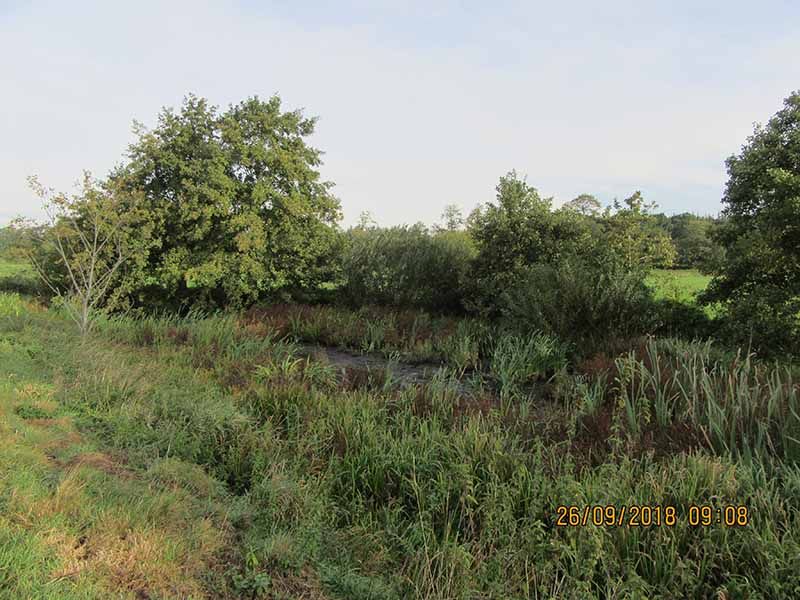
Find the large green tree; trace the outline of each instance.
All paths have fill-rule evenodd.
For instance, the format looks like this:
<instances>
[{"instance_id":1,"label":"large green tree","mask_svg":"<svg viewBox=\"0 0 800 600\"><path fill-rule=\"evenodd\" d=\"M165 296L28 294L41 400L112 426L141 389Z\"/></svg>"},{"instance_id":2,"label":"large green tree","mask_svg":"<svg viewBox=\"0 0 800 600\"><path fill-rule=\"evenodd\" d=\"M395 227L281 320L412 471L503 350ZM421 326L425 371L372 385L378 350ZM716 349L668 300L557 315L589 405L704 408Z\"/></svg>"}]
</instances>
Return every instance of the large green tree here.
<instances>
[{"instance_id":1,"label":"large green tree","mask_svg":"<svg viewBox=\"0 0 800 600\"><path fill-rule=\"evenodd\" d=\"M589 252L592 241L591 230L586 218L572 209L552 210L552 199L542 197L534 187L529 184L512 170L501 178L496 188L496 200L480 207L469 217L469 230L475 241L478 253L474 263L473 293L479 305L486 307L493 304L500 292L514 286L531 265L554 262L577 253Z\"/></svg>"},{"instance_id":2,"label":"large green tree","mask_svg":"<svg viewBox=\"0 0 800 600\"><path fill-rule=\"evenodd\" d=\"M113 172L110 178L114 185L143 192L148 218L148 238L139 240L139 251L144 257L122 272L119 289L136 305L158 307L242 305L262 297L317 289L328 280L340 209L329 183L320 179L321 152L307 144L307 137L314 131L315 119L306 117L299 111L283 111L277 95L265 101L254 96L222 112L202 98L187 96L179 110L164 109L154 129L135 124L136 141L129 149L128 160Z\"/></svg>"},{"instance_id":3,"label":"large green tree","mask_svg":"<svg viewBox=\"0 0 800 600\"><path fill-rule=\"evenodd\" d=\"M722 301L739 330L759 346L777 351L797 350L799 346L800 326L797 319L800 312L800 92L795 92L785 99L783 108L769 120L766 126L757 126L738 155L732 156L726 162L729 177L724 196L723 222L715 237L725 249L725 258L705 297L710 301Z\"/></svg>"}]
</instances>

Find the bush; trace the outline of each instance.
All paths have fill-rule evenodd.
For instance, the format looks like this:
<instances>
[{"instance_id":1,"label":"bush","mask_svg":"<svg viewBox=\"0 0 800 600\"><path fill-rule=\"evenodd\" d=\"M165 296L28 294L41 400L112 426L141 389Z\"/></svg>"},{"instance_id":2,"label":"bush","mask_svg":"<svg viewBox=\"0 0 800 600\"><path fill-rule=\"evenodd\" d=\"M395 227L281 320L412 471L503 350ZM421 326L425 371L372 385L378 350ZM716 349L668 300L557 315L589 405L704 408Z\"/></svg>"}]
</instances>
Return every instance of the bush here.
<instances>
[{"instance_id":1,"label":"bush","mask_svg":"<svg viewBox=\"0 0 800 600\"><path fill-rule=\"evenodd\" d=\"M49 291L41 283L33 274L21 272L6 276L0 276L0 292L13 293L29 296L46 296Z\"/></svg>"},{"instance_id":2,"label":"bush","mask_svg":"<svg viewBox=\"0 0 800 600\"><path fill-rule=\"evenodd\" d=\"M657 302L656 307L657 324L655 334L688 339L707 339L715 333L717 323L699 306L672 299L662 299Z\"/></svg>"},{"instance_id":3,"label":"bush","mask_svg":"<svg viewBox=\"0 0 800 600\"><path fill-rule=\"evenodd\" d=\"M592 220L572 210L552 210L552 198L542 198L537 190L513 171L501 178L496 190L496 201L487 203L474 211L470 218L469 231L476 244L477 252L469 284L470 307L496 317L498 291L518 284L524 277L525 270L532 264L557 262L565 257L592 253L593 245Z\"/></svg>"},{"instance_id":4,"label":"bush","mask_svg":"<svg viewBox=\"0 0 800 600\"><path fill-rule=\"evenodd\" d=\"M776 358L787 358L800 355L800 297L790 302L783 300L783 291L776 291L774 301L769 289L761 289L757 293L739 296L725 305L725 311L721 320L721 332L727 342L733 345L745 347L757 352L761 357Z\"/></svg>"},{"instance_id":5,"label":"bush","mask_svg":"<svg viewBox=\"0 0 800 600\"><path fill-rule=\"evenodd\" d=\"M626 271L611 262L593 265L579 260L569 260L558 264L538 265L529 268L518 284L501 295L499 302L503 319L510 328L523 332L539 331L571 343L579 354L588 354L610 340L631 338L650 331L655 323L653 294L645 284L643 271Z\"/></svg>"},{"instance_id":6,"label":"bush","mask_svg":"<svg viewBox=\"0 0 800 600\"><path fill-rule=\"evenodd\" d=\"M422 225L386 228L356 229L349 231L342 263L345 281L340 290L340 298L350 305L357 306L372 304L440 311L458 311L462 309L462 285L475 252L468 234L456 231L447 231L431 234Z\"/></svg>"}]
</instances>

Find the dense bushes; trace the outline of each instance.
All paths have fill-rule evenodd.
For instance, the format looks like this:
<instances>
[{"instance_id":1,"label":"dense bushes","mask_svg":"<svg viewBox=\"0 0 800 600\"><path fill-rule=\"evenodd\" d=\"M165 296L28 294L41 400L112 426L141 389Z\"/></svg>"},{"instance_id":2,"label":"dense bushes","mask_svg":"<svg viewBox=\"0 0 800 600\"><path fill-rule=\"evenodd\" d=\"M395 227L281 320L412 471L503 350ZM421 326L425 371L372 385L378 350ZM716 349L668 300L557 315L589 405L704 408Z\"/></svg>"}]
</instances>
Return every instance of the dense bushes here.
<instances>
[{"instance_id":1,"label":"dense bushes","mask_svg":"<svg viewBox=\"0 0 800 600\"><path fill-rule=\"evenodd\" d=\"M754 350L761 356L779 358L786 358L791 355L800 356L800 296L788 301L784 290L765 288L754 293L742 294L724 305L724 312L719 321L721 328L720 334L732 344Z\"/></svg>"},{"instance_id":2,"label":"dense bushes","mask_svg":"<svg viewBox=\"0 0 800 600\"><path fill-rule=\"evenodd\" d=\"M474 252L474 246L468 234L458 231L429 232L418 224L412 227L374 228L356 228L348 232L342 260L344 283L339 291L341 299L351 305L373 304L441 311L458 311L462 309L464 279L469 273Z\"/></svg>"},{"instance_id":3,"label":"dense bushes","mask_svg":"<svg viewBox=\"0 0 800 600\"><path fill-rule=\"evenodd\" d=\"M689 339L706 339L712 337L720 338L719 326L720 322L710 317L704 308L694 303L688 303L680 300L669 298L662 298L655 303L655 327L654 332L659 335Z\"/></svg>"},{"instance_id":4,"label":"dense bushes","mask_svg":"<svg viewBox=\"0 0 800 600\"><path fill-rule=\"evenodd\" d=\"M512 172L501 178L496 190L496 201L478 208L470 218L469 232L475 240L478 252L473 265L469 304L487 314L496 314L498 294L516 285L527 268L535 264L554 263L573 255L590 252L594 242L588 218L572 210L552 210L551 199L541 197L536 189Z\"/></svg>"},{"instance_id":5,"label":"dense bushes","mask_svg":"<svg viewBox=\"0 0 800 600\"><path fill-rule=\"evenodd\" d=\"M654 304L651 292L644 282L644 274L639 270L627 271L612 263L590 263L584 260L572 259L553 264L541 264L530 267L519 279L519 283L501 295L499 304L503 319L512 330L541 331L572 343L574 349L582 353L590 353L609 340L629 338L649 331L654 324Z\"/></svg>"}]
</instances>

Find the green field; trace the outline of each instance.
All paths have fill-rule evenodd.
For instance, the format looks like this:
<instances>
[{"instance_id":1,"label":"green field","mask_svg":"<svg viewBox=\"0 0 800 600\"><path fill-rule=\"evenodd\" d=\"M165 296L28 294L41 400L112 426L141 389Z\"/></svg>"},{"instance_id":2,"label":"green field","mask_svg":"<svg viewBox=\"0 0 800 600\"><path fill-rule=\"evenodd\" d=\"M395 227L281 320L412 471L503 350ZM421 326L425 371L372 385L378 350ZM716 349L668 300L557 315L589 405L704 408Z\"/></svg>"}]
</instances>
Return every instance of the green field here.
<instances>
[{"instance_id":1,"label":"green field","mask_svg":"<svg viewBox=\"0 0 800 600\"><path fill-rule=\"evenodd\" d=\"M705 275L694 269L672 270L661 269L653 271L646 282L653 287L657 298L671 299L683 302L691 303L695 302L697 294L705 290L711 279L710 275Z\"/></svg>"},{"instance_id":2,"label":"green field","mask_svg":"<svg viewBox=\"0 0 800 600\"><path fill-rule=\"evenodd\" d=\"M16 261L0 258L0 279L4 278L24 276L32 275L33 273L32 268L27 264L20 261Z\"/></svg>"}]
</instances>

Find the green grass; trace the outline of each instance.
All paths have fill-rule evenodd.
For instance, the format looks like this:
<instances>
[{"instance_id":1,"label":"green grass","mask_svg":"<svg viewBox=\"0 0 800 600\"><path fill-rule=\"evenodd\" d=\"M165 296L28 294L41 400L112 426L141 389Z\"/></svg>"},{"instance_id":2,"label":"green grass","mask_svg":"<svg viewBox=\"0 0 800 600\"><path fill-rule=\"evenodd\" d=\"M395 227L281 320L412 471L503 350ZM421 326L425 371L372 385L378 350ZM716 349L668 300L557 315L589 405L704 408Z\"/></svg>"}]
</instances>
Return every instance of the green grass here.
<instances>
[{"instance_id":1,"label":"green grass","mask_svg":"<svg viewBox=\"0 0 800 600\"><path fill-rule=\"evenodd\" d=\"M473 396L463 395L447 373L419 386L396 388L364 378L341 387L326 364L303 359L286 328L325 336L327 321L307 312L244 319L234 316L100 320L92 337L83 345L64 316L6 294L0 299L0 430L0 592L10 598L190 597L205 598L791 598L800 587L800 498L798 377L791 370L724 353L710 346L655 339L608 358L559 370L549 383L531 388L516 384L564 360L548 341L498 340L496 377L508 379L516 390L511 400L486 388ZM676 506L677 523L661 527L557 526L558 505ZM413 350L438 347L458 326L422 317L392 324L373 320L372 339ZM687 515L691 504L748 506L751 522L744 527L690 526ZM471 330L461 332L460 355L472 357ZM526 347L524 363L514 363L519 347ZM410 336L424 325L430 336ZM364 323L357 340L370 339Z\"/></svg>"},{"instance_id":2,"label":"green grass","mask_svg":"<svg viewBox=\"0 0 800 600\"><path fill-rule=\"evenodd\" d=\"M4 258L0 258L0 278L12 277L16 276L25 275L33 276L34 275L32 267L27 263L23 261Z\"/></svg>"},{"instance_id":3,"label":"green grass","mask_svg":"<svg viewBox=\"0 0 800 600\"><path fill-rule=\"evenodd\" d=\"M0 598L87 599L159 597L200 598L214 581L214 569L231 533L221 495L201 495L177 480L163 481L156 470L129 465L126 456L98 446L97 442L78 429L75 414L64 401L44 344L67 344L73 336L65 330L65 323L12 296L0 295L0 466Z\"/></svg>"},{"instance_id":4,"label":"green grass","mask_svg":"<svg viewBox=\"0 0 800 600\"><path fill-rule=\"evenodd\" d=\"M28 295L35 295L40 293L42 287L38 278L32 266L27 262L0 257L0 292L17 292Z\"/></svg>"},{"instance_id":5,"label":"green grass","mask_svg":"<svg viewBox=\"0 0 800 600\"><path fill-rule=\"evenodd\" d=\"M657 299L669 299L687 303L694 303L698 294L707 288L711 277L693 269L677 270L655 269L647 279L648 285L652 286Z\"/></svg>"}]
</instances>

